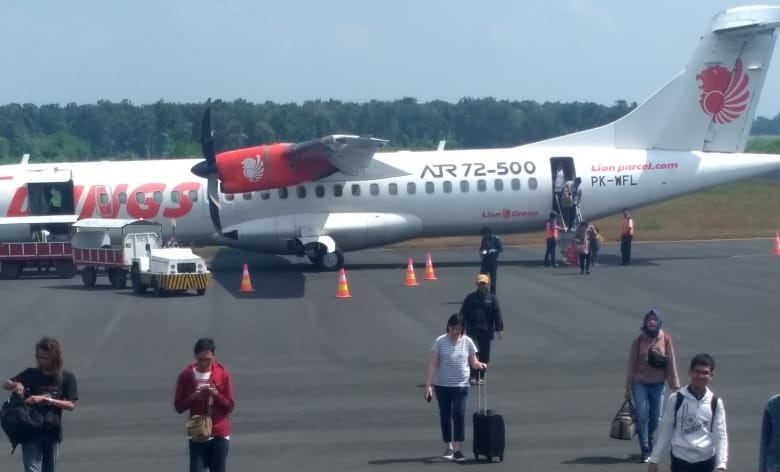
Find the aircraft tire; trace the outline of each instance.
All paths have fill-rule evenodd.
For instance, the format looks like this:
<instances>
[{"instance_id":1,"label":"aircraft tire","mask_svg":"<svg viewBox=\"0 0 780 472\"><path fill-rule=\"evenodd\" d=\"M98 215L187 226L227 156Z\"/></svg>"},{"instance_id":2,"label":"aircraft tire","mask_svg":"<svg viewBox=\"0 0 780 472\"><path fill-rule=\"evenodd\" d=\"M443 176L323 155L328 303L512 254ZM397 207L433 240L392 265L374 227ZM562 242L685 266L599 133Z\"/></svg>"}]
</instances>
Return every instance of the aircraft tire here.
<instances>
[{"instance_id":1,"label":"aircraft tire","mask_svg":"<svg viewBox=\"0 0 780 472\"><path fill-rule=\"evenodd\" d=\"M82 271L82 281L86 287L91 288L95 286L96 282L97 275L95 267L85 267Z\"/></svg>"},{"instance_id":2,"label":"aircraft tire","mask_svg":"<svg viewBox=\"0 0 780 472\"><path fill-rule=\"evenodd\" d=\"M343 266L344 261L344 257L342 251L338 250L332 253L323 253L318 256L316 264L321 270L326 271L336 271L340 270Z\"/></svg>"}]
</instances>

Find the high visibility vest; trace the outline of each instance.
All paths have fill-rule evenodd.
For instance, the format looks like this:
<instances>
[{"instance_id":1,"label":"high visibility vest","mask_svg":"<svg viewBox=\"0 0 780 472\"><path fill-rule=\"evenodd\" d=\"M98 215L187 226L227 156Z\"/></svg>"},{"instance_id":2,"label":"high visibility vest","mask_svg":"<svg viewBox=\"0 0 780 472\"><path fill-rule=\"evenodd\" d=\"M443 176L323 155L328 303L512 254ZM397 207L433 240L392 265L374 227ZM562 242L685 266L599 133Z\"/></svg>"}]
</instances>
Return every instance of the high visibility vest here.
<instances>
[{"instance_id":1,"label":"high visibility vest","mask_svg":"<svg viewBox=\"0 0 780 472\"><path fill-rule=\"evenodd\" d=\"M62 194L59 190L55 189L54 190L51 194L50 202L49 202L51 207L56 208L61 208L62 202Z\"/></svg>"},{"instance_id":2,"label":"high visibility vest","mask_svg":"<svg viewBox=\"0 0 780 472\"><path fill-rule=\"evenodd\" d=\"M632 217L628 216L630 217L624 217L622 225L622 235L632 235L633 237L634 231L634 226Z\"/></svg>"},{"instance_id":3,"label":"high visibility vest","mask_svg":"<svg viewBox=\"0 0 780 472\"><path fill-rule=\"evenodd\" d=\"M560 239L559 238L558 227L556 223L552 223L548 221L546 225L545 232L545 237L548 239L553 238L556 240Z\"/></svg>"}]
</instances>

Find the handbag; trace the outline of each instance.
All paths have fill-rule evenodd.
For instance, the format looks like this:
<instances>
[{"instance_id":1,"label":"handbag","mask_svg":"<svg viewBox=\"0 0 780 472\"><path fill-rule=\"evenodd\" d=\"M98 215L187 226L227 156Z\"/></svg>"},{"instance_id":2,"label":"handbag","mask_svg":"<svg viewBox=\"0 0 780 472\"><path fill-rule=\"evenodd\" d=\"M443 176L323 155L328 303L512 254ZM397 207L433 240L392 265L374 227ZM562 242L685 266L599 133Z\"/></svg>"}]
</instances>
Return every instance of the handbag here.
<instances>
[{"instance_id":1,"label":"handbag","mask_svg":"<svg viewBox=\"0 0 780 472\"><path fill-rule=\"evenodd\" d=\"M622 405L613 418L610 431L610 437L614 439L625 440L631 440L636 434L636 417L635 410L630 400L625 400Z\"/></svg>"},{"instance_id":2,"label":"handbag","mask_svg":"<svg viewBox=\"0 0 780 472\"><path fill-rule=\"evenodd\" d=\"M186 427L187 433L193 442L203 442L208 441L212 434L212 427L213 423L211 415L212 413L213 397L209 395L208 402L207 411L205 415L193 415L187 420ZM193 378L195 375L194 370L193 372Z\"/></svg>"}]
</instances>

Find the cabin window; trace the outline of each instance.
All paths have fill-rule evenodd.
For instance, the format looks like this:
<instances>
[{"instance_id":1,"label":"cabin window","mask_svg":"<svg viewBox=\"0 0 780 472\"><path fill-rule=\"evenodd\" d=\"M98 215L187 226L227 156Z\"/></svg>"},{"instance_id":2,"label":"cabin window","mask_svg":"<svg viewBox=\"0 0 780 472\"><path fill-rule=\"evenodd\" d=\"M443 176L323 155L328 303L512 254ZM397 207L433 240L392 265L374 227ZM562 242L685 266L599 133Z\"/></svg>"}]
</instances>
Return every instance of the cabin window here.
<instances>
[{"instance_id":1,"label":"cabin window","mask_svg":"<svg viewBox=\"0 0 780 472\"><path fill-rule=\"evenodd\" d=\"M517 191L515 190L520 190L521 186L520 185L520 181L518 178L515 178L511 179L511 189Z\"/></svg>"},{"instance_id":2,"label":"cabin window","mask_svg":"<svg viewBox=\"0 0 780 472\"><path fill-rule=\"evenodd\" d=\"M407 184L407 194L412 195L416 194L416 186L414 182L410 182L408 183Z\"/></svg>"},{"instance_id":3,"label":"cabin window","mask_svg":"<svg viewBox=\"0 0 780 472\"><path fill-rule=\"evenodd\" d=\"M127 194L124 192L120 192L118 195L118 202L123 205L127 203Z\"/></svg>"},{"instance_id":4,"label":"cabin window","mask_svg":"<svg viewBox=\"0 0 780 472\"><path fill-rule=\"evenodd\" d=\"M425 190L427 194L431 194L434 193L435 188L434 187L434 183L432 182L426 182L425 185Z\"/></svg>"},{"instance_id":5,"label":"cabin window","mask_svg":"<svg viewBox=\"0 0 780 472\"><path fill-rule=\"evenodd\" d=\"M242 196L244 200L251 200L252 198L252 194L251 192L249 193L243 193Z\"/></svg>"},{"instance_id":6,"label":"cabin window","mask_svg":"<svg viewBox=\"0 0 780 472\"><path fill-rule=\"evenodd\" d=\"M264 191L260 192L260 198L263 200L268 200L270 197L270 192L268 191Z\"/></svg>"},{"instance_id":7,"label":"cabin window","mask_svg":"<svg viewBox=\"0 0 780 472\"><path fill-rule=\"evenodd\" d=\"M469 182L466 180L461 180L460 183L460 188L461 192L465 193L469 191Z\"/></svg>"},{"instance_id":8,"label":"cabin window","mask_svg":"<svg viewBox=\"0 0 780 472\"><path fill-rule=\"evenodd\" d=\"M233 194L225 194L224 196L226 201L230 201L230 202L234 201L235 197L235 195Z\"/></svg>"},{"instance_id":9,"label":"cabin window","mask_svg":"<svg viewBox=\"0 0 780 472\"><path fill-rule=\"evenodd\" d=\"M288 196L288 189L285 187L283 187L278 189L278 195L280 199L286 199Z\"/></svg>"},{"instance_id":10,"label":"cabin window","mask_svg":"<svg viewBox=\"0 0 780 472\"><path fill-rule=\"evenodd\" d=\"M529 189L534 190L536 190L538 186L538 183L536 178L532 177L528 179L528 185Z\"/></svg>"},{"instance_id":11,"label":"cabin window","mask_svg":"<svg viewBox=\"0 0 780 472\"><path fill-rule=\"evenodd\" d=\"M494 182L494 189L497 191L502 191L503 189L503 180L501 179L495 179Z\"/></svg>"},{"instance_id":12,"label":"cabin window","mask_svg":"<svg viewBox=\"0 0 780 472\"><path fill-rule=\"evenodd\" d=\"M361 189L359 184L353 184L351 187L351 191L352 195L356 197L360 196L361 192Z\"/></svg>"},{"instance_id":13,"label":"cabin window","mask_svg":"<svg viewBox=\"0 0 780 472\"><path fill-rule=\"evenodd\" d=\"M316 197L320 198L324 197L325 191L324 186L322 185L316 185L315 188L315 193Z\"/></svg>"},{"instance_id":14,"label":"cabin window","mask_svg":"<svg viewBox=\"0 0 780 472\"><path fill-rule=\"evenodd\" d=\"M190 200L190 201L194 202L198 201L198 192L195 190L191 190L188 192L188 196Z\"/></svg>"},{"instance_id":15,"label":"cabin window","mask_svg":"<svg viewBox=\"0 0 780 472\"><path fill-rule=\"evenodd\" d=\"M171 202L175 203L179 203L181 199L181 195L179 191L177 190L173 190L172 192L171 190L170 198Z\"/></svg>"},{"instance_id":16,"label":"cabin window","mask_svg":"<svg viewBox=\"0 0 780 472\"><path fill-rule=\"evenodd\" d=\"M108 205L110 201L108 194L105 192L101 192L99 195L98 199L100 205Z\"/></svg>"},{"instance_id":17,"label":"cabin window","mask_svg":"<svg viewBox=\"0 0 780 472\"><path fill-rule=\"evenodd\" d=\"M442 186L443 188L444 193L451 193L452 191L452 182L450 181L444 181Z\"/></svg>"},{"instance_id":18,"label":"cabin window","mask_svg":"<svg viewBox=\"0 0 780 472\"><path fill-rule=\"evenodd\" d=\"M396 183L392 183L388 184L388 193L391 195L397 195L398 191L398 187Z\"/></svg>"},{"instance_id":19,"label":"cabin window","mask_svg":"<svg viewBox=\"0 0 780 472\"><path fill-rule=\"evenodd\" d=\"M296 189L296 193L298 198L302 198L301 199L306 197L306 187L304 186L297 186Z\"/></svg>"},{"instance_id":20,"label":"cabin window","mask_svg":"<svg viewBox=\"0 0 780 472\"><path fill-rule=\"evenodd\" d=\"M379 185L375 183L371 183L369 188L370 194L373 196L378 196L379 194Z\"/></svg>"},{"instance_id":21,"label":"cabin window","mask_svg":"<svg viewBox=\"0 0 780 472\"><path fill-rule=\"evenodd\" d=\"M162 203L163 199L163 196L161 191L157 191L153 192L153 201L156 203Z\"/></svg>"},{"instance_id":22,"label":"cabin window","mask_svg":"<svg viewBox=\"0 0 780 472\"><path fill-rule=\"evenodd\" d=\"M135 199L136 203L140 204L144 204L145 202L145 193L143 192L136 192L135 195Z\"/></svg>"},{"instance_id":23,"label":"cabin window","mask_svg":"<svg viewBox=\"0 0 780 472\"><path fill-rule=\"evenodd\" d=\"M486 190L487 184L486 186L486 181L482 179L478 179L480 180L477 180L477 190L480 192L485 192Z\"/></svg>"},{"instance_id":24,"label":"cabin window","mask_svg":"<svg viewBox=\"0 0 780 472\"><path fill-rule=\"evenodd\" d=\"M338 184L335 184L333 187L333 193L335 197L341 197L343 194L343 189L342 185Z\"/></svg>"}]
</instances>

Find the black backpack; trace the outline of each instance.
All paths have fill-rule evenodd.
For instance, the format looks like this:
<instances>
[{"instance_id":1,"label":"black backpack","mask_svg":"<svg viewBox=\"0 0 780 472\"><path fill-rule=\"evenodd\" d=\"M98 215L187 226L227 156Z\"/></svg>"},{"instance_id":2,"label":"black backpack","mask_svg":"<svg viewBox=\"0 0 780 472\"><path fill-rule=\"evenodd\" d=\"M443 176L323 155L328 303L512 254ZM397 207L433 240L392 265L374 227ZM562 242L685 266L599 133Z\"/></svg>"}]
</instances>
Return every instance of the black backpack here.
<instances>
[{"instance_id":1,"label":"black backpack","mask_svg":"<svg viewBox=\"0 0 780 472\"><path fill-rule=\"evenodd\" d=\"M26 404L23 399L13 392L9 400L5 401L0 410L0 425L11 443L13 453L18 445L31 439L44 428L44 419L42 414L34 405Z\"/></svg>"}]
</instances>

